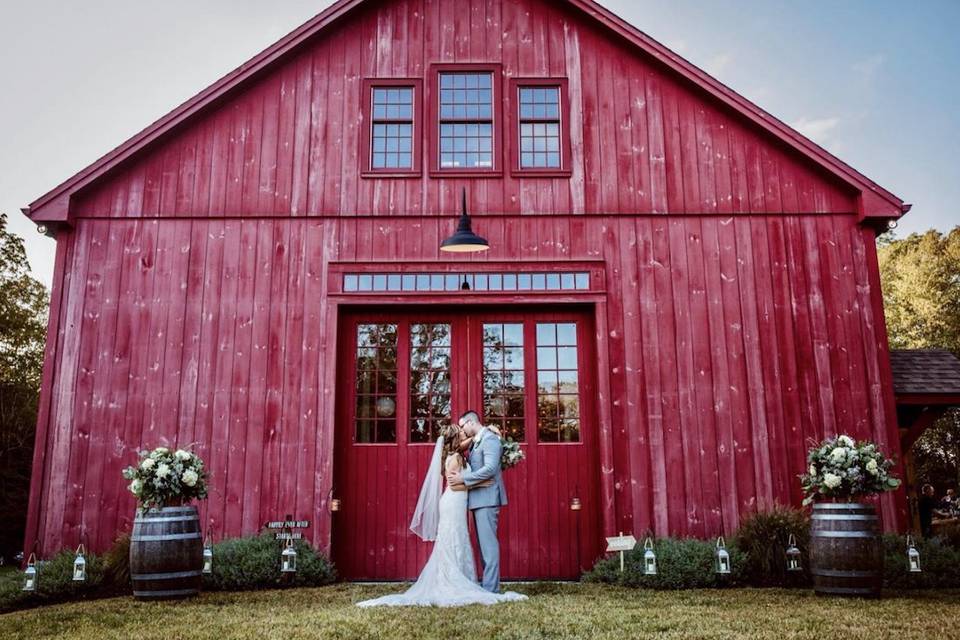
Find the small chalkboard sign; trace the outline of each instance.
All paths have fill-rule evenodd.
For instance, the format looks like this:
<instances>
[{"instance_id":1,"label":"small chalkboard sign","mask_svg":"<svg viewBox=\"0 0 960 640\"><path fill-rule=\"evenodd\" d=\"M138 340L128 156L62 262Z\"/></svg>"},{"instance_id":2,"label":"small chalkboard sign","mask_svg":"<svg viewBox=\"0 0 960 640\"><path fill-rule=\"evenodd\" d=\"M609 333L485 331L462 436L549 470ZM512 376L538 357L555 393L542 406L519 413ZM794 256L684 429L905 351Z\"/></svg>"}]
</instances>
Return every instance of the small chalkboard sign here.
<instances>
[{"instance_id":1,"label":"small chalkboard sign","mask_svg":"<svg viewBox=\"0 0 960 640\"><path fill-rule=\"evenodd\" d=\"M266 528L271 529L284 529L303 528L307 528L311 525L309 520L291 520L276 521L271 521L266 524Z\"/></svg>"},{"instance_id":2,"label":"small chalkboard sign","mask_svg":"<svg viewBox=\"0 0 960 640\"><path fill-rule=\"evenodd\" d=\"M303 538L303 533L298 531L296 532L279 531L274 534L275 540L299 540Z\"/></svg>"},{"instance_id":3,"label":"small chalkboard sign","mask_svg":"<svg viewBox=\"0 0 960 640\"><path fill-rule=\"evenodd\" d=\"M303 539L303 533L297 529L309 528L310 524L310 520L295 520L291 514L287 514L283 520L269 521L264 526L266 529L274 531L274 538L279 541L290 540L298 540Z\"/></svg>"}]
</instances>

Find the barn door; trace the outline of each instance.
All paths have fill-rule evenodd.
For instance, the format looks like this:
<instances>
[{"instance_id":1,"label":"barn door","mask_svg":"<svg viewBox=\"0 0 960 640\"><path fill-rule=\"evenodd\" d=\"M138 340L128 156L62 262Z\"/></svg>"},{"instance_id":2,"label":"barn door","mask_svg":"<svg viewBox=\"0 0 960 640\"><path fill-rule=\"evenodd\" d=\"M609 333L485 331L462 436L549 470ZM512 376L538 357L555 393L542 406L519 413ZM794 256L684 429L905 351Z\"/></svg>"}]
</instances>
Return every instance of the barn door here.
<instances>
[{"instance_id":1,"label":"barn door","mask_svg":"<svg viewBox=\"0 0 960 640\"><path fill-rule=\"evenodd\" d=\"M341 511L334 515L334 557L342 577L355 580L395 580L416 578L432 546L418 540L407 528L435 439L442 427L469 407L479 410L485 422L495 424L521 444L528 459L517 468L505 472L509 504L501 513L502 574L506 578L574 578L593 558L599 543L599 525L592 361L592 331L589 315L574 313L523 313L492 310L479 312L360 314L345 319L340 346L341 374L336 438L335 493L341 500ZM577 498L582 510L570 509Z\"/></svg>"}]
</instances>

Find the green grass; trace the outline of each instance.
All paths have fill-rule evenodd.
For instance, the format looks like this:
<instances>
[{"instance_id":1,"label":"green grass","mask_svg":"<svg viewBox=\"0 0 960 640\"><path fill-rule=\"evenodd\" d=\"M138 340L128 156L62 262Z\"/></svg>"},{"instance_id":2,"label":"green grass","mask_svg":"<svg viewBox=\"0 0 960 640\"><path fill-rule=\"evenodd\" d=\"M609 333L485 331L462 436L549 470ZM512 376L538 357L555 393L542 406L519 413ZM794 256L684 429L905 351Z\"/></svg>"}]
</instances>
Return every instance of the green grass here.
<instances>
[{"instance_id":1,"label":"green grass","mask_svg":"<svg viewBox=\"0 0 960 640\"><path fill-rule=\"evenodd\" d=\"M456 609L385 608L360 610L352 603L398 590L399 586L340 584L323 588L232 593L208 593L195 600L177 603L138 603L129 598L114 598L50 606L0 615L0 638L12 640L21 638L108 639L148 638L213 640L338 638L469 638L479 640L494 638L609 638L619 640L638 638L677 639L683 638L880 639L960 638L960 591L915 592L874 601L817 598L809 591L733 589L727 590L651 591L597 585L563 584L522 585L516 589L532 596L528 602Z\"/></svg>"}]
</instances>

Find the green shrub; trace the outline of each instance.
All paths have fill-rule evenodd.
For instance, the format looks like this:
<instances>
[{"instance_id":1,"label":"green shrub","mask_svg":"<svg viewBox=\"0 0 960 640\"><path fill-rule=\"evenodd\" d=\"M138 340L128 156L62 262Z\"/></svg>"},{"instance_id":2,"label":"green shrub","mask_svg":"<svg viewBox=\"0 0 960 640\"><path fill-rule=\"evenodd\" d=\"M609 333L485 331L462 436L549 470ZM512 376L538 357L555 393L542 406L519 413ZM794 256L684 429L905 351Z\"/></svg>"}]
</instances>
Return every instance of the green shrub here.
<instances>
[{"instance_id":1,"label":"green shrub","mask_svg":"<svg viewBox=\"0 0 960 640\"><path fill-rule=\"evenodd\" d=\"M730 556L732 573L728 575L717 574L715 570L715 542L692 539L675 539L665 538L654 541L654 550L657 556L658 574L653 576L644 575L643 550L642 545L625 554L625 569L621 574L619 554L614 554L598 561L594 567L583 576L583 581L617 584L622 586L664 589L712 588L744 584L744 574L745 556L735 544L729 544L727 549Z\"/></svg>"},{"instance_id":2,"label":"green shrub","mask_svg":"<svg viewBox=\"0 0 960 640\"><path fill-rule=\"evenodd\" d=\"M951 546L936 538L916 541L916 547L920 555L921 573L910 573L908 568L906 539L903 535L888 534L883 537L884 549L884 585L886 589L895 590L933 588L960 588L960 549Z\"/></svg>"},{"instance_id":3,"label":"green shrub","mask_svg":"<svg viewBox=\"0 0 960 640\"><path fill-rule=\"evenodd\" d=\"M104 587L114 593L129 593L131 589L130 566L129 562L130 546L130 536L127 532L118 537L111 548L103 555L104 575Z\"/></svg>"},{"instance_id":4,"label":"green shrub","mask_svg":"<svg viewBox=\"0 0 960 640\"><path fill-rule=\"evenodd\" d=\"M213 546L213 573L204 577L204 590L246 590L287 586L318 586L334 582L336 575L333 566L326 557L301 540L295 541L294 547L297 552L297 572L292 574L281 574L280 565L281 542L276 541L271 534L263 534L258 536L223 540Z\"/></svg>"},{"instance_id":5,"label":"green shrub","mask_svg":"<svg viewBox=\"0 0 960 640\"><path fill-rule=\"evenodd\" d=\"M4 576L0 584L0 611L6 611L45 604L96 597L102 586L104 577L103 561L97 556L92 554L85 554L87 577L86 582L73 582L73 566L75 558L75 551L63 550L48 561L42 563L38 568L37 590L33 592L22 592L23 580L23 573L19 571Z\"/></svg>"},{"instance_id":6,"label":"green shrub","mask_svg":"<svg viewBox=\"0 0 960 640\"><path fill-rule=\"evenodd\" d=\"M777 505L771 510L752 514L743 519L736 535L737 547L746 554L745 567L746 581L752 586L768 587L773 586L783 587L809 585L810 581L808 552L810 519L805 511L798 509ZM786 568L786 551L791 533L795 536L797 545L801 552L802 572L788 572Z\"/></svg>"}]
</instances>

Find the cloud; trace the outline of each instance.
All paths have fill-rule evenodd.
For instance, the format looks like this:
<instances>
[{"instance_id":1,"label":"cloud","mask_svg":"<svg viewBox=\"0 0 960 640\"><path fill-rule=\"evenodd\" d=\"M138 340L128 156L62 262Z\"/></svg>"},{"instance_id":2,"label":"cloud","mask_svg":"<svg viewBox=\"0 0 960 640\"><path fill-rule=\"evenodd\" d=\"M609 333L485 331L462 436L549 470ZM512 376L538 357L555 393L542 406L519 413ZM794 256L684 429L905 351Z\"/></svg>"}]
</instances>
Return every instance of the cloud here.
<instances>
[{"instance_id":1,"label":"cloud","mask_svg":"<svg viewBox=\"0 0 960 640\"><path fill-rule=\"evenodd\" d=\"M818 144L827 148L832 148L836 143L835 136L836 130L841 121L839 117L830 117L814 118L802 117L789 124L795 129Z\"/></svg>"},{"instance_id":2,"label":"cloud","mask_svg":"<svg viewBox=\"0 0 960 640\"><path fill-rule=\"evenodd\" d=\"M882 67L885 61L885 57L881 54L875 54L862 60L856 62L851 65L851 70L865 82L869 82L873 80Z\"/></svg>"}]
</instances>

